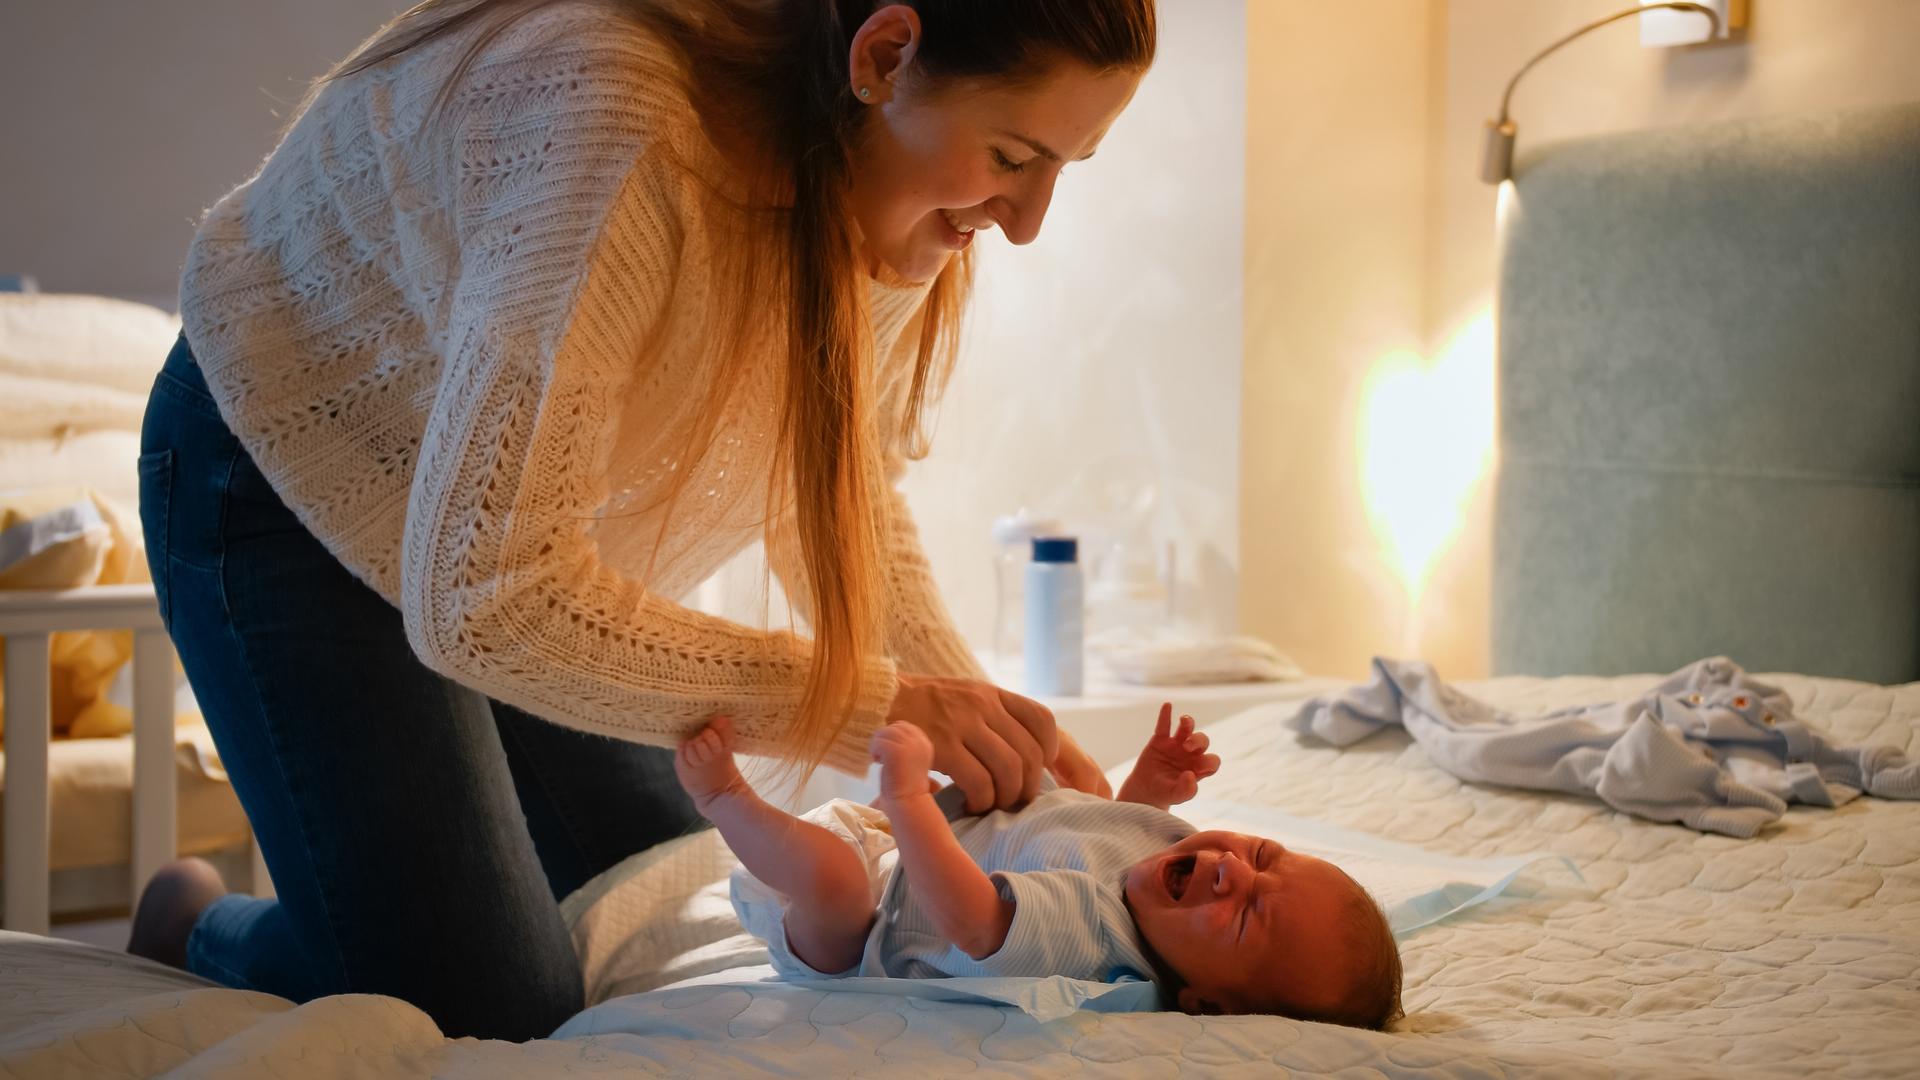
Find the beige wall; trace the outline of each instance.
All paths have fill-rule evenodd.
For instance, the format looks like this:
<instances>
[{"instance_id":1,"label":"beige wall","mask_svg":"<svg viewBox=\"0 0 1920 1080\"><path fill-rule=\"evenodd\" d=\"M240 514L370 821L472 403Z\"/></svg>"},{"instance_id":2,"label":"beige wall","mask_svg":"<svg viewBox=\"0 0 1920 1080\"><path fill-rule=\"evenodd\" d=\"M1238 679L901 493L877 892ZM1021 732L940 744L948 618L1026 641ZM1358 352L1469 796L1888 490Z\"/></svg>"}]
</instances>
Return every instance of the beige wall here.
<instances>
[{"instance_id":1,"label":"beige wall","mask_svg":"<svg viewBox=\"0 0 1920 1080\"><path fill-rule=\"evenodd\" d=\"M1272 640L1311 672L1356 674L1372 652L1391 650L1401 634L1404 614L1353 479L1359 467L1357 418L1363 379L1379 357L1425 347L1426 192L1431 62L1431 0L1345 0L1337 4L1290 0L1255 0L1248 5L1247 232L1245 247L1245 356L1242 407L1241 624L1249 632Z\"/></svg>"},{"instance_id":2,"label":"beige wall","mask_svg":"<svg viewBox=\"0 0 1920 1080\"><path fill-rule=\"evenodd\" d=\"M1375 652L1409 648L1405 614L1369 595L1384 563L1355 491L1358 388L1391 349L1408 343L1437 358L1491 303L1494 191L1477 180L1481 131L1510 75L1539 47L1576 26L1624 6L1620 0L1435 0L1324 5L1297 0L1249 4L1249 176L1242 620L1248 631L1269 636L1312 669L1351 675ZM1920 100L1920 3L1913 0L1754 0L1746 39L1730 45L1672 50L1642 49L1631 22L1608 27L1567 47L1530 74L1513 99L1522 147L1571 136L1752 116ZM1484 482L1465 497L1465 525L1433 572L1411 644L1451 675L1471 677L1487 670L1490 494ZM1331 128L1344 151L1321 165L1315 134ZM1469 349L1454 361L1488 366L1492 358Z\"/></svg>"},{"instance_id":3,"label":"beige wall","mask_svg":"<svg viewBox=\"0 0 1920 1080\"><path fill-rule=\"evenodd\" d=\"M193 0L166 2L5 0L0 6L0 236L0 273L34 274L47 291L88 292L141 300L174 310L181 264L202 210L248 177L270 149L288 111L315 77L404 6L407 0Z\"/></svg>"}]
</instances>

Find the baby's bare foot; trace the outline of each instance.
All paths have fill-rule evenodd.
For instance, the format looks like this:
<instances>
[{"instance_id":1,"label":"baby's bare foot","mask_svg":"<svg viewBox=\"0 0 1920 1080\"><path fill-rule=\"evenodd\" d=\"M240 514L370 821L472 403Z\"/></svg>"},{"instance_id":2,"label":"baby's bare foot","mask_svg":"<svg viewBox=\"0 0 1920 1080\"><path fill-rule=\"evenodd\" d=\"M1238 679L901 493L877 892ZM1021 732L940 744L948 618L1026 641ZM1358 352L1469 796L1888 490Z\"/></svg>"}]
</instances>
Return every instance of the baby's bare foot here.
<instances>
[{"instance_id":1,"label":"baby's bare foot","mask_svg":"<svg viewBox=\"0 0 1920 1080\"><path fill-rule=\"evenodd\" d=\"M709 808L715 801L743 793L751 793L751 789L738 769L732 752L733 734L730 721L725 718L718 718L682 744L675 755L675 769L679 780L702 814L708 815Z\"/></svg>"}]
</instances>

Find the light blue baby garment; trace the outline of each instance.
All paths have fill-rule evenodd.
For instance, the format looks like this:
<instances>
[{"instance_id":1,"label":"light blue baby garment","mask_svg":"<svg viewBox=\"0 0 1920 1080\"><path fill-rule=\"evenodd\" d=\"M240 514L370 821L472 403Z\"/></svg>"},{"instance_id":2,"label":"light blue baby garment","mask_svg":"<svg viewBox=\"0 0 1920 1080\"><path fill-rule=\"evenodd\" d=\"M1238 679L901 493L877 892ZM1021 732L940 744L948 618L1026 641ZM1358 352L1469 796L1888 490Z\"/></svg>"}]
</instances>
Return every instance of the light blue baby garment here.
<instances>
[{"instance_id":1,"label":"light blue baby garment","mask_svg":"<svg viewBox=\"0 0 1920 1080\"><path fill-rule=\"evenodd\" d=\"M1920 764L1893 747L1834 747L1796 717L1788 694L1752 679L1735 662L1716 656L1678 670L1645 695L1628 701L1574 707L1527 719L1492 708L1443 683L1426 663L1375 658L1372 682L1306 703L1286 726L1344 747L1388 726L1403 726L1439 766L1461 779L1595 796L1624 813L1747 839L1784 813L1788 801L1830 807L1844 804L1864 792L1888 798L1920 798Z\"/></svg>"}]
</instances>

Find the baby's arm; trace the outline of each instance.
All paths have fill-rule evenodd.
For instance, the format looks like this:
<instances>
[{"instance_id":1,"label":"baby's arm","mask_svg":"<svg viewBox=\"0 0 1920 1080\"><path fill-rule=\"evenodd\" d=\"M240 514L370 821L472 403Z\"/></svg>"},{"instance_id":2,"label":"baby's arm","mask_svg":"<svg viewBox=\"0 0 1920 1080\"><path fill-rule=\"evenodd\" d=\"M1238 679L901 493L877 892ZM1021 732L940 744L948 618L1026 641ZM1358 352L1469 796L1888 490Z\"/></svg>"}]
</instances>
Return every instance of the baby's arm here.
<instances>
[{"instance_id":1,"label":"baby's arm","mask_svg":"<svg viewBox=\"0 0 1920 1080\"><path fill-rule=\"evenodd\" d=\"M1015 905L1002 897L991 879L961 847L928 789L927 773L932 761L932 745L923 732L908 723L882 726L872 738L871 753L881 766L880 791L876 804L890 818L901 862L914 886L914 896L932 917L937 932L972 958L979 961L1001 950L1012 923Z\"/></svg>"},{"instance_id":2,"label":"baby's arm","mask_svg":"<svg viewBox=\"0 0 1920 1080\"><path fill-rule=\"evenodd\" d=\"M1170 702L1161 706L1154 732L1119 791L1117 799L1167 810L1173 805L1188 801L1197 794L1199 781L1217 772L1220 764L1219 756L1206 752L1209 742L1205 734L1195 731L1192 716L1183 716L1177 731L1171 727L1172 707Z\"/></svg>"}]
</instances>

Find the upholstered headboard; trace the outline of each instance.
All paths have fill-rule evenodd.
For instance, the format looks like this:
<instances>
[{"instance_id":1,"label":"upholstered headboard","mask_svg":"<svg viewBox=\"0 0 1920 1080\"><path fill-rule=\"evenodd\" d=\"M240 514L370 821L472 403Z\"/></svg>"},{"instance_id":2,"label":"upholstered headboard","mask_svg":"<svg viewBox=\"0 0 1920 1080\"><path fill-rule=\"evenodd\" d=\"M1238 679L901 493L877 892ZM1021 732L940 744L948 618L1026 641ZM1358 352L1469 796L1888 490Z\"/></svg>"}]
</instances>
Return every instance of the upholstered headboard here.
<instances>
[{"instance_id":1,"label":"upholstered headboard","mask_svg":"<svg viewBox=\"0 0 1920 1080\"><path fill-rule=\"evenodd\" d=\"M1497 674L1664 671L1709 654L1727 654L1754 670L1788 670L1893 683L1920 679L1920 103L1894 108L1664 130L1544 146L1521 160L1503 233L1499 304L1500 456L1494 544L1493 659Z\"/></svg>"}]
</instances>

